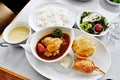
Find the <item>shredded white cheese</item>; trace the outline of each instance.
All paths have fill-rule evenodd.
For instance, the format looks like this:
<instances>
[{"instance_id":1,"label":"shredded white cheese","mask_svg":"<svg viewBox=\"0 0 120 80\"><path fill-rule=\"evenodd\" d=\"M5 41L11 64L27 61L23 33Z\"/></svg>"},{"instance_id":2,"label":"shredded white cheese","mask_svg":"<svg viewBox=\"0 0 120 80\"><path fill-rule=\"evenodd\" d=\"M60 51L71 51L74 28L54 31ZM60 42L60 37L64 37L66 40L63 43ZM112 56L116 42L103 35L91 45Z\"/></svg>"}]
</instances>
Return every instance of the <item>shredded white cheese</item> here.
<instances>
[{"instance_id":1,"label":"shredded white cheese","mask_svg":"<svg viewBox=\"0 0 120 80\"><path fill-rule=\"evenodd\" d=\"M97 13L94 12L90 14L84 18L83 17L83 22L90 22L99 21L101 19L101 15Z\"/></svg>"}]
</instances>

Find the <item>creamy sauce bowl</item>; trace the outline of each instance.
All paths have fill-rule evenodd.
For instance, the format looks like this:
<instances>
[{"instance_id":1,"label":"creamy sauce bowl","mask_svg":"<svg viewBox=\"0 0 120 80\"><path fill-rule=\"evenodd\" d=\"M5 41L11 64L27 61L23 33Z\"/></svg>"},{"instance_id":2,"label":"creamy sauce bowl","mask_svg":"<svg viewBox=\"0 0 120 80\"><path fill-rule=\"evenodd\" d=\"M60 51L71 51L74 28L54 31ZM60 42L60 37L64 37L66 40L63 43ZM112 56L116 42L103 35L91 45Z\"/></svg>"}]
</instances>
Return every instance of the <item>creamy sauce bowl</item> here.
<instances>
[{"instance_id":1,"label":"creamy sauce bowl","mask_svg":"<svg viewBox=\"0 0 120 80\"><path fill-rule=\"evenodd\" d=\"M0 41L0 46L3 46L4 48L5 44L9 45L7 44L16 45L25 43L27 39L31 34L31 29L26 23L22 22L16 22L13 24L11 24L4 30L2 38Z\"/></svg>"}]
</instances>

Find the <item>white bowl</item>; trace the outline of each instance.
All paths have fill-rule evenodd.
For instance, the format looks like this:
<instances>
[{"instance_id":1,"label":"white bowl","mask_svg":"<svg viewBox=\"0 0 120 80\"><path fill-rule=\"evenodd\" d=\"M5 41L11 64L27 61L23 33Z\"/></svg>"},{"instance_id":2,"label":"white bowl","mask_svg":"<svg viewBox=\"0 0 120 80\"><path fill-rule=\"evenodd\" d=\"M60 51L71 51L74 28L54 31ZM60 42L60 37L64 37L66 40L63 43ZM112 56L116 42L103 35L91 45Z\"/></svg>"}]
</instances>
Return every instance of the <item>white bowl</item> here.
<instances>
[{"instance_id":1,"label":"white bowl","mask_svg":"<svg viewBox=\"0 0 120 80\"><path fill-rule=\"evenodd\" d=\"M2 36L3 42L2 43L0 42L0 45L4 45L4 44L11 44L11 45L17 46L18 44L22 44L26 42L26 40L28 39L32 32L31 32L31 28L28 26L28 24L25 23L25 22L21 22L21 21L19 21L9 25L5 29L3 33L3 36ZM22 29L21 30L20 29L17 29L17 30L20 30L19 32L19 34L15 32L16 30L14 30L14 33L15 35L13 35L13 29L18 28L18 27L24 27L24 28L27 28L29 32L28 32L28 35L26 35L26 37L23 37L23 38L21 37L21 39L16 39L16 38L21 36L21 34L23 35L24 34L26 33L27 34L27 32L25 32L25 30ZM9 40L9 36L8 36L12 30L12 35L10 37L12 37L11 40ZM14 36L17 36L17 37ZM20 33L20 32L22 32ZM14 39L13 39L14 38ZM11 40L12 40L12 41Z\"/></svg>"},{"instance_id":2,"label":"white bowl","mask_svg":"<svg viewBox=\"0 0 120 80\"><path fill-rule=\"evenodd\" d=\"M62 26L72 28L74 26L75 22L76 15L74 10L73 12L73 9L67 5L63 3L57 2L46 2L48 3L41 4L35 7L34 9L35 10L31 12L29 16L29 19L28 19L30 27L35 31L38 31L44 28L53 26ZM62 20L61 19L57 17L57 19L55 16L56 21L57 21L55 25L50 25L53 23L49 23L50 26L44 26L48 21L49 20L51 19L46 19L46 16L44 19L46 22L44 22L43 21L44 25L40 25L40 22L38 22L39 18L38 20L38 16L41 16L39 15L41 11L42 16L43 15L45 14L43 13L46 9L47 12L46 13L48 16L51 14L51 12L55 11L53 12L56 13L58 12L54 12L57 10L59 10L59 9L66 12L65 13L65 14L69 14L69 19L70 18L68 22L69 23L64 24L66 25L61 25L62 22ZM54 19L52 16L51 20ZM48 15L48 11L49 11L49 15ZM64 18L67 19L68 19L68 18ZM43 19L43 17L41 18ZM59 23L60 21L61 23ZM49 8L51 9L48 9ZM55 24L55 21L54 22Z\"/></svg>"},{"instance_id":3,"label":"white bowl","mask_svg":"<svg viewBox=\"0 0 120 80\"><path fill-rule=\"evenodd\" d=\"M65 56L66 56L66 55L70 49L71 48L74 37L74 30L72 28L60 27L49 27L45 28L41 30L40 30L37 32L35 32L31 40L31 45L30 43L31 50L34 56L38 59L44 62L55 62L61 59ZM70 37L70 41L69 45L67 49L63 55L56 59L50 60L43 59L37 55L36 48L36 46L39 40L45 36L53 32L53 30L57 29L56 28L60 29L63 33L67 33Z\"/></svg>"},{"instance_id":4,"label":"white bowl","mask_svg":"<svg viewBox=\"0 0 120 80\"><path fill-rule=\"evenodd\" d=\"M120 3L116 3L109 0L105 0L110 4L116 6L120 6Z\"/></svg>"},{"instance_id":5,"label":"white bowl","mask_svg":"<svg viewBox=\"0 0 120 80\"><path fill-rule=\"evenodd\" d=\"M99 37L105 35L108 31L108 30L107 28L104 32L103 30L100 34L92 34L87 32L83 30L80 26L81 23L80 22L81 18L80 20L82 14L84 11L82 12L80 12L77 17L76 22L77 28L81 30L83 32L88 34L89 35ZM86 11L87 12L94 12L92 11ZM97 11L96 13L98 13Z\"/></svg>"}]
</instances>

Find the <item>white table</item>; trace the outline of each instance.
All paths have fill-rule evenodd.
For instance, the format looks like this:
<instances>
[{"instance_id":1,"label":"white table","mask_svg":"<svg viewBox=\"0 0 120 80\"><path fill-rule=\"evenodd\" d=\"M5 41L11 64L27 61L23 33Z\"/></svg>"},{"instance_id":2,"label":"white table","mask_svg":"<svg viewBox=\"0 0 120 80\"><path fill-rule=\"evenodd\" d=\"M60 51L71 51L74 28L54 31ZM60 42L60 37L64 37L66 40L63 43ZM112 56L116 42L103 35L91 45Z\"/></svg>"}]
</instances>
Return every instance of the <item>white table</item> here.
<instances>
[{"instance_id":1,"label":"white table","mask_svg":"<svg viewBox=\"0 0 120 80\"><path fill-rule=\"evenodd\" d=\"M10 46L8 47L0 47L0 66L1 66L17 73L27 77L31 79L32 80L48 80L48 79L44 77L32 68L27 59L25 55L25 53L23 49L21 48L17 48ZM120 13L120 7L112 6L105 2L107 1L103 0L93 0L86 2L81 2L78 0L59 0L59 2L63 2L67 4L71 5L71 7L73 7L77 15L80 9L83 10L93 10L99 12L103 14L107 17L109 21ZM120 80L120 68L119 70L120 65L119 61L120 53L120 41L116 41L113 43L104 36L104 37L99 38L107 47L109 49L112 56L112 63L110 68L106 75L99 79L100 80L104 80L110 78L114 79L115 80ZM11 24L15 23L13 22L22 21L28 23L28 15L32 10L33 8L39 4L41 4L48 1L58 1L56 0L31 0L23 9L17 16L13 21Z\"/></svg>"}]
</instances>

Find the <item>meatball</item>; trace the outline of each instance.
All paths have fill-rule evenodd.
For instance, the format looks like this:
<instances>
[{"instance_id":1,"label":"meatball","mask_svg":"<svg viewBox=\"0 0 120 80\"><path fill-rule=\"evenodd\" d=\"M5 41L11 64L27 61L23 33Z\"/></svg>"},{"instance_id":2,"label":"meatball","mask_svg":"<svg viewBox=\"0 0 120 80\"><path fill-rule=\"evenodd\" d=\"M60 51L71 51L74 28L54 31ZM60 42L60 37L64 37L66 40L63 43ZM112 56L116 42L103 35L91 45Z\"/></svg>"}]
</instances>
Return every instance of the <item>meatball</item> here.
<instances>
[{"instance_id":1,"label":"meatball","mask_svg":"<svg viewBox=\"0 0 120 80\"><path fill-rule=\"evenodd\" d=\"M54 38L50 37L46 37L40 42L46 46L50 43L49 42Z\"/></svg>"},{"instance_id":2,"label":"meatball","mask_svg":"<svg viewBox=\"0 0 120 80\"><path fill-rule=\"evenodd\" d=\"M59 38L53 38L49 43L47 46L47 48L46 48L48 52L53 52L57 51L60 47L63 41Z\"/></svg>"}]
</instances>

